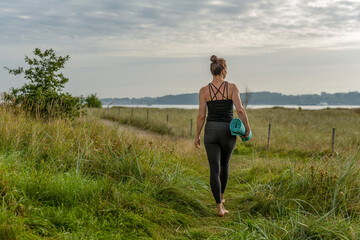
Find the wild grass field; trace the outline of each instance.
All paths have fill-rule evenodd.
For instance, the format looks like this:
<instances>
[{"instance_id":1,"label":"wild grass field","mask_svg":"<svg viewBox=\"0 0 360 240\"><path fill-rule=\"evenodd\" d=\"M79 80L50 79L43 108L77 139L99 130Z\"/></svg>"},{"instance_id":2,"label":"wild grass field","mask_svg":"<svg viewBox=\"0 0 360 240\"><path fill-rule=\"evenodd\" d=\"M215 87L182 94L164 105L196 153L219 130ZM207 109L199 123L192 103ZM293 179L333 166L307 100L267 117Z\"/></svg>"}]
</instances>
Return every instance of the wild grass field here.
<instances>
[{"instance_id":1,"label":"wild grass field","mask_svg":"<svg viewBox=\"0 0 360 240\"><path fill-rule=\"evenodd\" d=\"M298 152L318 154L328 154L332 149L332 132L335 127L335 146L334 150L338 153L341 152L356 152L359 145L360 133L360 109L334 109L312 110L290 109L279 107L268 109L248 109L247 111L253 134L256 136L251 142L252 147L263 148L267 147L269 124L271 124L270 147L278 153L291 151ZM197 110L175 109L134 108L122 107L114 107L106 109L98 110L95 114L99 115L103 118L110 119L123 124L127 124L164 135L168 135L180 137L189 137L191 133L191 122L192 124L192 136L195 136L196 124Z\"/></svg>"},{"instance_id":2,"label":"wild grass field","mask_svg":"<svg viewBox=\"0 0 360 240\"><path fill-rule=\"evenodd\" d=\"M0 107L0 194L2 202L0 213L0 239L360 239L360 151L360 114L359 110L328 109L316 111L281 109L247 110L254 137L250 142L244 143L238 140L234 153L230 161L230 177L225 195L227 208L231 213L222 218L216 215L216 208L209 184L209 170L204 148L195 150L190 135L190 119L193 119L193 136L195 132L196 110L160 109L150 109L147 120L147 109L120 108L120 114L117 108L96 110L89 109L87 115L75 120L63 119L44 121L36 120L14 110ZM331 154L331 140L332 128L336 128L335 153ZM270 149L266 148L269 122L271 127ZM122 124L104 124L103 117Z\"/></svg>"}]
</instances>

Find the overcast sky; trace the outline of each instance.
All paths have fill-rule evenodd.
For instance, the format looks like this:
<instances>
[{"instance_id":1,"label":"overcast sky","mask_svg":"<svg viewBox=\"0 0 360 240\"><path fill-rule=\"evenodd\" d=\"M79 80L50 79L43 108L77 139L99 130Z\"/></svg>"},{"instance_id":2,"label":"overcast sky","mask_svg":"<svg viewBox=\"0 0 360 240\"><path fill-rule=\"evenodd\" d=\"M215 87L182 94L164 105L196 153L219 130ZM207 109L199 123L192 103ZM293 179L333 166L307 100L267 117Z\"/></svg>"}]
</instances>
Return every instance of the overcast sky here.
<instances>
[{"instance_id":1,"label":"overcast sky","mask_svg":"<svg viewBox=\"0 0 360 240\"><path fill-rule=\"evenodd\" d=\"M60 55L70 55L71 59L65 64L64 75L70 79L65 90L75 95L87 95L91 93L97 93L99 97L139 97L198 92L199 88L211 81L212 77L209 70L210 56L214 54L227 60L228 70L227 80L237 84L242 92L246 85L252 91L269 91L290 94L360 91L360 0L295 0L291 1L275 0L130 0L70 0L1 0L0 8L0 92L7 91L11 87L21 86L24 82L23 78L9 75L3 66L11 67L24 66L24 55L31 56L35 46L43 49L52 48Z\"/></svg>"}]
</instances>

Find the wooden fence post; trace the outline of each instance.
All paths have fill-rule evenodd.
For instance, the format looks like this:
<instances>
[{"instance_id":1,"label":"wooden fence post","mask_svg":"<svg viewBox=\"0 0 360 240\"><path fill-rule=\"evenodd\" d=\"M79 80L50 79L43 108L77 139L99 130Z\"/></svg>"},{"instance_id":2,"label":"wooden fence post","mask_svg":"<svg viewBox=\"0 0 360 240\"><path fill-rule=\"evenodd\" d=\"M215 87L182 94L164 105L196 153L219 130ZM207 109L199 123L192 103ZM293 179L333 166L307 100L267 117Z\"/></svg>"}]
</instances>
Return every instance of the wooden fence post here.
<instances>
[{"instance_id":1,"label":"wooden fence post","mask_svg":"<svg viewBox=\"0 0 360 240\"><path fill-rule=\"evenodd\" d=\"M193 123L192 125L193 119L191 119L190 124L190 137L192 137L192 127Z\"/></svg>"},{"instance_id":2,"label":"wooden fence post","mask_svg":"<svg viewBox=\"0 0 360 240\"><path fill-rule=\"evenodd\" d=\"M167 113L167 124L168 126L169 119L169 115Z\"/></svg>"},{"instance_id":3,"label":"wooden fence post","mask_svg":"<svg viewBox=\"0 0 360 240\"><path fill-rule=\"evenodd\" d=\"M271 129L271 123L269 123L268 134L267 148L268 150L269 148L270 139Z\"/></svg>"},{"instance_id":4,"label":"wooden fence post","mask_svg":"<svg viewBox=\"0 0 360 240\"><path fill-rule=\"evenodd\" d=\"M120 116L120 106L118 109L118 119Z\"/></svg>"},{"instance_id":5,"label":"wooden fence post","mask_svg":"<svg viewBox=\"0 0 360 240\"><path fill-rule=\"evenodd\" d=\"M332 135L332 154L334 154L334 150L335 136L335 128L333 128Z\"/></svg>"}]
</instances>

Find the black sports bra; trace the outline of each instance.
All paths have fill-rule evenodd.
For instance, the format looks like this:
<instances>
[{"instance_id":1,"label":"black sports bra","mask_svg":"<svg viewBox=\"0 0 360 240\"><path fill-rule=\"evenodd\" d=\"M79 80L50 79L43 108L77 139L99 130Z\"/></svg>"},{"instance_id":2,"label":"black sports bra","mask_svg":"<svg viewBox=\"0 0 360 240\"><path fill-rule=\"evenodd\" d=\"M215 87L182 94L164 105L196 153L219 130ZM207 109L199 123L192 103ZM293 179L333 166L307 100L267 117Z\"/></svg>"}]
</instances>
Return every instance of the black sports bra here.
<instances>
[{"instance_id":1,"label":"black sports bra","mask_svg":"<svg viewBox=\"0 0 360 240\"><path fill-rule=\"evenodd\" d=\"M230 122L233 118L233 101L230 99L228 99L228 82L224 81L223 82L218 88L211 83L208 84L209 88L210 96L211 100L207 102L208 112L207 121L228 122ZM222 99L217 99L217 95L219 93L222 95ZM223 84L225 84L224 88L222 93L220 90Z\"/></svg>"}]
</instances>

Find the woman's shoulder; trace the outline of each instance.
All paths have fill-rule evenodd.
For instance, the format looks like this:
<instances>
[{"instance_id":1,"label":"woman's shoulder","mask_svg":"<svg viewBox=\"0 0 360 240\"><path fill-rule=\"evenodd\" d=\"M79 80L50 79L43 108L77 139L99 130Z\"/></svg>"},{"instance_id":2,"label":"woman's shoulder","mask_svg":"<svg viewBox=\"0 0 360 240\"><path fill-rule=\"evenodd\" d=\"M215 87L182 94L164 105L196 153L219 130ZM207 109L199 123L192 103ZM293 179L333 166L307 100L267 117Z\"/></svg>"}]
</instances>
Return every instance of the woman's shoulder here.
<instances>
[{"instance_id":1,"label":"woman's shoulder","mask_svg":"<svg viewBox=\"0 0 360 240\"><path fill-rule=\"evenodd\" d=\"M199 97L201 98L205 97L206 93L205 90L206 86L202 87L201 87L199 91Z\"/></svg>"},{"instance_id":2,"label":"woman's shoulder","mask_svg":"<svg viewBox=\"0 0 360 240\"><path fill-rule=\"evenodd\" d=\"M201 87L199 93L203 93L209 88L209 84L205 85L206 86Z\"/></svg>"},{"instance_id":3,"label":"woman's shoulder","mask_svg":"<svg viewBox=\"0 0 360 240\"><path fill-rule=\"evenodd\" d=\"M234 91L232 90L238 91L238 89L235 83L227 82L228 83L228 87L230 91Z\"/></svg>"},{"instance_id":4,"label":"woman's shoulder","mask_svg":"<svg viewBox=\"0 0 360 240\"><path fill-rule=\"evenodd\" d=\"M209 88L211 83L209 83L207 84L201 88L200 89L200 93L204 93L209 91Z\"/></svg>"}]
</instances>

